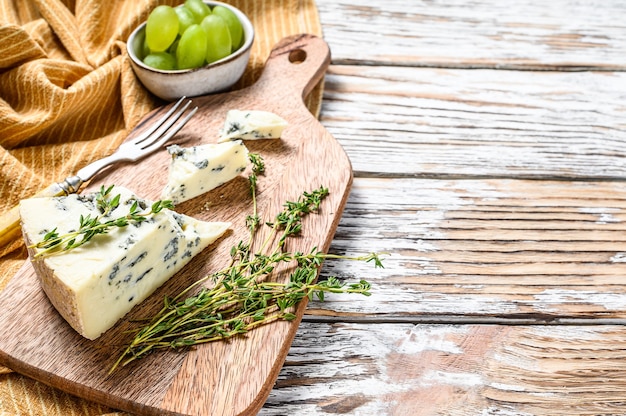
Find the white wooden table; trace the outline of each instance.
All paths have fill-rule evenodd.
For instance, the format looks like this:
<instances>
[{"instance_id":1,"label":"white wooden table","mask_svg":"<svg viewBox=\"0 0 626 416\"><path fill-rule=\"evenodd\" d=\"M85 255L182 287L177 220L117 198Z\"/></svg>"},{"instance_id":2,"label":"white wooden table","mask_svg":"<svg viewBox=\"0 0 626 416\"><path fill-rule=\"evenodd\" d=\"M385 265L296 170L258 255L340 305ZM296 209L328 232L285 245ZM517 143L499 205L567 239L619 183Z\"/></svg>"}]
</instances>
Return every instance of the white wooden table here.
<instances>
[{"instance_id":1,"label":"white wooden table","mask_svg":"<svg viewBox=\"0 0 626 416\"><path fill-rule=\"evenodd\" d=\"M327 76L321 121L348 151L355 173L353 192L330 250L344 254L389 250L384 271L349 262L327 261L321 274L371 280L374 294L371 298L331 297L325 303L311 302L275 387L260 415L523 415L626 414L626 97L626 1L529 0L407 1L317 0L325 38L331 46L333 61Z\"/></svg>"}]
</instances>

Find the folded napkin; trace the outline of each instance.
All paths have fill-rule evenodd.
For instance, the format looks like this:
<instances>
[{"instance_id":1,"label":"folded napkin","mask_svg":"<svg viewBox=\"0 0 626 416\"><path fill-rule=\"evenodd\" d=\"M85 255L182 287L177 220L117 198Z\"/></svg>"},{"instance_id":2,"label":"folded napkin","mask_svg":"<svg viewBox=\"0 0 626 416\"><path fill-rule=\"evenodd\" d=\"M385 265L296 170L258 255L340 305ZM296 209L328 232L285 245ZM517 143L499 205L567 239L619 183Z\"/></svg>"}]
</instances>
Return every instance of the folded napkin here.
<instances>
[{"instance_id":1,"label":"folded napkin","mask_svg":"<svg viewBox=\"0 0 626 416\"><path fill-rule=\"evenodd\" d=\"M134 76L125 49L125 41L133 29L148 17L149 11L159 4L177 5L183 1L134 0L130 1L88 0L0 0L0 214L6 212L23 199L68 176L87 164L113 152L145 114L163 103L146 91ZM314 0L223 0L239 8L250 18L255 28L256 35L248 68L235 88L253 84L260 74L272 47L285 36L301 33L310 33L321 37L321 29ZM101 415L113 412L105 407L73 397L0 367L0 415ZM16 239L0 249L0 291L28 257L21 239ZM323 85L319 85L306 101L312 113L318 115Z\"/></svg>"}]
</instances>

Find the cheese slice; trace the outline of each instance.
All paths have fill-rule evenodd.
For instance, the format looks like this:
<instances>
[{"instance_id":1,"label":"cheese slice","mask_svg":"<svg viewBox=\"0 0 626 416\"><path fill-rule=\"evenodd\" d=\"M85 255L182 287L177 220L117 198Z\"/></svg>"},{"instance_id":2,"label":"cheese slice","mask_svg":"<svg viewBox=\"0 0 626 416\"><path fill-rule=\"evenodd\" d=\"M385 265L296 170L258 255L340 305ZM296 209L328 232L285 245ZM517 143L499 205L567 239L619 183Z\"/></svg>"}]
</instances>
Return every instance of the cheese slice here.
<instances>
[{"instance_id":1,"label":"cheese slice","mask_svg":"<svg viewBox=\"0 0 626 416\"><path fill-rule=\"evenodd\" d=\"M288 124L286 120L271 112L255 110L246 111L240 110L229 110L224 125L219 133L218 143L238 139L248 140L269 139L276 139L281 137L284 129Z\"/></svg>"},{"instance_id":2,"label":"cheese slice","mask_svg":"<svg viewBox=\"0 0 626 416\"><path fill-rule=\"evenodd\" d=\"M145 299L205 248L224 234L231 224L224 222L205 222L165 209L140 223L131 223L123 228L115 227L107 234L98 235L82 246L66 251L57 251L52 254L34 258L39 249L30 247L29 252L33 266L50 301L67 322L80 334L89 339L95 339L110 328L136 305ZM78 228L80 215L94 217L100 215L95 203L95 194L45 198L34 198L22 200L19 207L23 233L28 246L43 241L45 234L55 227L60 236ZM127 215L134 201L138 201L141 213L153 203L139 198L126 188L114 186L110 196L120 195L120 204L101 222Z\"/></svg>"},{"instance_id":3,"label":"cheese slice","mask_svg":"<svg viewBox=\"0 0 626 416\"><path fill-rule=\"evenodd\" d=\"M161 195L162 199L167 199L177 204L205 193L235 178L246 169L248 162L248 150L240 140L217 144L208 144L185 148L177 145L169 146L168 151L172 156L169 168L168 181Z\"/></svg>"}]
</instances>

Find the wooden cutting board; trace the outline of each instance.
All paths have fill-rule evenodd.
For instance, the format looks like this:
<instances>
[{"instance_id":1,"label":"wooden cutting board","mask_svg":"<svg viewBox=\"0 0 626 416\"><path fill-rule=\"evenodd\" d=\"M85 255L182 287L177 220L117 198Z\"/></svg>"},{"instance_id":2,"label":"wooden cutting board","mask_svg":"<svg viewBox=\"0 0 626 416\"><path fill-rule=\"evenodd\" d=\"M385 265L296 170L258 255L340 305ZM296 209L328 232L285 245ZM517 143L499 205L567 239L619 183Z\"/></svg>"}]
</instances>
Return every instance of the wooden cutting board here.
<instances>
[{"instance_id":1,"label":"wooden cutting board","mask_svg":"<svg viewBox=\"0 0 626 416\"><path fill-rule=\"evenodd\" d=\"M296 311L298 318L291 322L277 322L252 331L248 335L225 342L217 342L181 352L166 351L152 354L108 375L109 370L131 337L127 331L137 327L136 320L151 316L161 308L163 296L176 294L196 280L229 264L229 248L246 237L245 216L253 211L245 174L209 193L179 205L176 211L208 221L232 221L232 231L199 255L153 295L135 308L117 325L95 341L86 340L73 331L51 305L41 289L31 264L28 260L0 294L0 363L18 372L75 395L136 414L215 415L254 415L261 408L273 386L295 334L306 305L302 302ZM258 82L247 89L193 99L200 110L171 142L186 146L216 142L227 111L231 109L271 111L286 119L289 124L280 140L246 141L248 149L265 157L266 175L259 178L259 211L265 221L270 220L281 210L283 202L296 200L303 191L311 191L321 186L329 187L330 195L323 202L320 212L305 219L302 236L290 243L289 250L308 251L315 246L327 252L344 207L353 180L350 162L340 145L320 124L304 105L303 99L322 78L330 62L329 48L322 39L307 34L284 39L274 49ZM95 178L90 185L91 190L110 184L125 186L148 199L158 199L167 177L169 156L164 149L136 164L118 165ZM166 109L160 109L148 115L132 136Z\"/></svg>"}]
</instances>

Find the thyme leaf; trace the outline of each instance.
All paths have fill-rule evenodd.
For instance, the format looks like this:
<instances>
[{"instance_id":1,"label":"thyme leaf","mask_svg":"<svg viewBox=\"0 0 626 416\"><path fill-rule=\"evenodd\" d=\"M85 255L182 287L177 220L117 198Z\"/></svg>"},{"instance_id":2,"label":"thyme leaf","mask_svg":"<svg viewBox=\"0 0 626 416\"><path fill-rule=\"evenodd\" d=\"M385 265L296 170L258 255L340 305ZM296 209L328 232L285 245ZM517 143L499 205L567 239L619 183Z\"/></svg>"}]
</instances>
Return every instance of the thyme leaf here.
<instances>
[{"instance_id":1,"label":"thyme leaf","mask_svg":"<svg viewBox=\"0 0 626 416\"><path fill-rule=\"evenodd\" d=\"M113 228L123 228L133 223L139 223L147 220L150 216L158 213L164 209L174 207L170 200L160 200L153 203L149 210L140 211L139 204L136 200L132 204L128 214L115 218L107 219L114 210L119 207L121 195L110 196L114 185L105 188L103 185L95 195L95 202L99 215L95 216L88 215L79 217L79 226L77 230L60 235L56 228L46 233L40 242L30 245L29 248L36 248L43 249L34 254L35 259L74 249L87 243L97 235L109 233Z\"/></svg>"}]
</instances>

